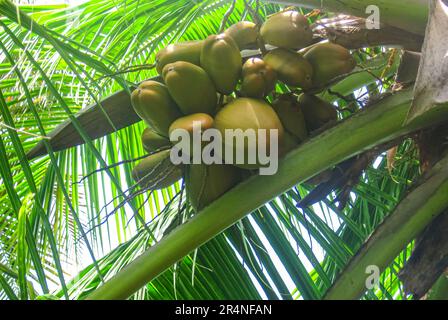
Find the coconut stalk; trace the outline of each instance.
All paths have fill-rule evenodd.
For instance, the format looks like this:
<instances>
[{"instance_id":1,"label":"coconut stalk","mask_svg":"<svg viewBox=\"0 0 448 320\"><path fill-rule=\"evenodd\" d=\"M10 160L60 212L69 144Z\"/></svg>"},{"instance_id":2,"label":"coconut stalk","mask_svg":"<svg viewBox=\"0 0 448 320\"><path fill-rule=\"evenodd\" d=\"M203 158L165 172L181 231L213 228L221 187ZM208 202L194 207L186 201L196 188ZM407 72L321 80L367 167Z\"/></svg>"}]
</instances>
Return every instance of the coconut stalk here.
<instances>
[{"instance_id":1,"label":"coconut stalk","mask_svg":"<svg viewBox=\"0 0 448 320\"><path fill-rule=\"evenodd\" d=\"M367 7L371 5L377 6L379 9L381 23L421 35L425 34L426 25L428 17L429 7L429 0L372 0L368 1L350 0L264 0L264 2L286 5L312 8L334 13L341 13L366 18L372 14L366 11Z\"/></svg>"},{"instance_id":2,"label":"coconut stalk","mask_svg":"<svg viewBox=\"0 0 448 320\"><path fill-rule=\"evenodd\" d=\"M89 299L125 299L179 260L238 221L276 196L288 190L295 185L306 180L346 159L387 141L391 140L448 118L448 114L429 114L415 122L403 127L402 124L408 111L412 98L412 90L408 89L382 99L364 111L357 114L305 143L290 153L280 162L277 174L269 176L255 176L245 181L222 196L185 223L175 229L87 297ZM260 188L260 186L269 186L269 188Z\"/></svg>"},{"instance_id":3,"label":"coconut stalk","mask_svg":"<svg viewBox=\"0 0 448 320\"><path fill-rule=\"evenodd\" d=\"M365 272L369 266L377 266L381 273L409 243L418 236L433 219L448 207L448 164L448 156L436 164L433 169L424 176L424 180L405 197L396 208L377 229L349 263L333 285L327 292L324 298L329 300L336 299L358 299L366 290L366 279L371 275Z\"/></svg>"}]
</instances>

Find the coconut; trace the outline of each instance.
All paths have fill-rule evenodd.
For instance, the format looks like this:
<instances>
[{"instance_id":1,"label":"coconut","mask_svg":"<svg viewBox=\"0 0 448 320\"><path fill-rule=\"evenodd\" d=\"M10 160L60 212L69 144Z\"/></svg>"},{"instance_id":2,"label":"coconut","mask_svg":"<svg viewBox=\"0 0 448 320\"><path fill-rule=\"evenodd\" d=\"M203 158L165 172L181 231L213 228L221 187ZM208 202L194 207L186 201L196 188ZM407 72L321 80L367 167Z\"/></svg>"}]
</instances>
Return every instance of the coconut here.
<instances>
[{"instance_id":1,"label":"coconut","mask_svg":"<svg viewBox=\"0 0 448 320\"><path fill-rule=\"evenodd\" d=\"M143 147L148 153L151 153L167 147L170 147L171 145L170 141L167 138L160 135L153 130L149 128L145 128L142 134L141 139Z\"/></svg>"},{"instance_id":2,"label":"coconut","mask_svg":"<svg viewBox=\"0 0 448 320\"><path fill-rule=\"evenodd\" d=\"M193 114L179 118L172 123L169 129L170 136L174 130L178 129L182 129L188 131L192 136L193 132L194 124L200 125L202 130L205 130L213 127L213 123L214 121L212 117L207 114L203 113L197 113Z\"/></svg>"},{"instance_id":3,"label":"coconut","mask_svg":"<svg viewBox=\"0 0 448 320\"><path fill-rule=\"evenodd\" d=\"M296 137L289 133L290 132L285 131L279 149L279 154L281 158L291 151L299 146L300 142Z\"/></svg>"},{"instance_id":4,"label":"coconut","mask_svg":"<svg viewBox=\"0 0 448 320\"><path fill-rule=\"evenodd\" d=\"M224 34L218 35L210 35L204 42L201 53L200 62L202 67L208 74L212 80L218 92L228 95L234 91L241 74L242 62L242 58L237 44L231 37Z\"/></svg>"},{"instance_id":5,"label":"coconut","mask_svg":"<svg viewBox=\"0 0 448 320\"><path fill-rule=\"evenodd\" d=\"M188 166L186 177L186 187L188 196L190 203L197 212L218 198L239 183L242 179L242 170L232 165L218 164L207 165L203 164L197 164Z\"/></svg>"},{"instance_id":6,"label":"coconut","mask_svg":"<svg viewBox=\"0 0 448 320\"><path fill-rule=\"evenodd\" d=\"M298 104L296 96L288 94L286 94L278 97L272 104L274 109L282 123L285 130L287 132L296 138L300 143L307 139L308 133L303 112L301 106Z\"/></svg>"},{"instance_id":7,"label":"coconut","mask_svg":"<svg viewBox=\"0 0 448 320\"><path fill-rule=\"evenodd\" d=\"M262 98L269 94L275 88L277 77L276 72L260 58L249 58L244 64L242 70L242 80L241 91L244 96L256 98Z\"/></svg>"},{"instance_id":8,"label":"coconut","mask_svg":"<svg viewBox=\"0 0 448 320\"><path fill-rule=\"evenodd\" d=\"M180 142L181 138L172 136L173 131L179 129L185 130L189 134L190 140L189 152L188 155L190 155L194 147L194 143L197 142L198 146L197 147L198 151L208 143L200 141L194 141L193 136L194 126L200 126L201 131L198 132L202 136L202 132L208 129L213 127L214 121L212 117L207 114L203 113L198 113L182 117L173 122L169 129L170 137L172 143L176 144Z\"/></svg>"},{"instance_id":9,"label":"coconut","mask_svg":"<svg viewBox=\"0 0 448 320\"><path fill-rule=\"evenodd\" d=\"M251 98L238 98L223 107L217 114L215 118L215 128L219 130L223 138L223 159L225 159L225 149L232 147L233 153L233 164L243 168L254 169L262 167L258 157L259 134L261 129L265 129L265 149L268 153L271 147L270 134L272 129L277 131L279 144L282 139L284 130L280 120L271 106L264 101ZM252 140L255 144L252 149L249 139L245 138L248 129L252 129L254 134ZM226 140L226 130L230 128L235 136ZM241 163L237 163L236 154L244 155L244 161ZM237 141L243 142L238 145ZM255 161L248 161L251 159Z\"/></svg>"},{"instance_id":10,"label":"coconut","mask_svg":"<svg viewBox=\"0 0 448 320\"><path fill-rule=\"evenodd\" d=\"M302 94L299 99L299 105L302 110L304 115L307 128L311 131L317 130L328 122L337 120L337 112L334 106L326 101L321 99L314 95L308 94Z\"/></svg>"},{"instance_id":11,"label":"coconut","mask_svg":"<svg viewBox=\"0 0 448 320\"><path fill-rule=\"evenodd\" d=\"M212 81L208 74L200 67L188 62L180 61L165 65L163 69L162 75L169 92L183 113L187 115L195 113L206 113L211 115L214 114L217 104L217 94Z\"/></svg>"},{"instance_id":12,"label":"coconut","mask_svg":"<svg viewBox=\"0 0 448 320\"><path fill-rule=\"evenodd\" d=\"M306 17L295 11L290 10L277 13L268 18L262 26L260 30L260 33L265 43L278 47L294 49L300 49L312 44L313 33Z\"/></svg>"},{"instance_id":13,"label":"coconut","mask_svg":"<svg viewBox=\"0 0 448 320\"><path fill-rule=\"evenodd\" d=\"M178 61L183 61L191 63L200 66L200 55L203 43L203 40L196 41L187 41L169 45L165 48L159 51L156 55L156 69L159 74L162 74L163 69L165 65Z\"/></svg>"},{"instance_id":14,"label":"coconut","mask_svg":"<svg viewBox=\"0 0 448 320\"><path fill-rule=\"evenodd\" d=\"M312 85L313 69L310 63L299 54L299 53L285 49L278 48L271 51L264 56L264 60L266 64L273 68L276 72L279 80L289 86L298 87L305 89L309 89Z\"/></svg>"},{"instance_id":15,"label":"coconut","mask_svg":"<svg viewBox=\"0 0 448 320\"><path fill-rule=\"evenodd\" d=\"M258 32L256 24L252 22L248 21L241 21L234 24L224 31L224 34L231 37L235 41L238 46L240 50L248 49L256 46L258 36Z\"/></svg>"},{"instance_id":16,"label":"coconut","mask_svg":"<svg viewBox=\"0 0 448 320\"><path fill-rule=\"evenodd\" d=\"M152 128L158 133L164 136L168 137L168 130L171 123L182 115L174 100L172 99L167 87L163 84L155 81L150 80L142 82L132 93L131 99L135 112Z\"/></svg>"},{"instance_id":17,"label":"coconut","mask_svg":"<svg viewBox=\"0 0 448 320\"><path fill-rule=\"evenodd\" d=\"M331 43L320 43L313 46L304 54L304 58L312 65L314 73L313 76L313 87L321 87L329 83L332 79L350 72L355 68L356 62L349 50L337 44Z\"/></svg>"}]
</instances>

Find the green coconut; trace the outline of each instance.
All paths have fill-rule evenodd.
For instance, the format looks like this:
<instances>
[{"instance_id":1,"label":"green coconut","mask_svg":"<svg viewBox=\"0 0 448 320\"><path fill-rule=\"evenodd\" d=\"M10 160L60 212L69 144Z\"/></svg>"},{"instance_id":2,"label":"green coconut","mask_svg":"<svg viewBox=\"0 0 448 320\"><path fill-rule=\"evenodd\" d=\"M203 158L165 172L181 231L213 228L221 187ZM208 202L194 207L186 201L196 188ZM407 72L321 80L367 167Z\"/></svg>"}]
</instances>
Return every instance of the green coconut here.
<instances>
[{"instance_id":1,"label":"green coconut","mask_svg":"<svg viewBox=\"0 0 448 320\"><path fill-rule=\"evenodd\" d=\"M314 95L308 94L302 94L299 99L299 105L303 112L305 119L306 125L310 132L318 129L323 126L329 122L337 120L337 112L334 106L326 101L321 99Z\"/></svg>"},{"instance_id":2,"label":"green coconut","mask_svg":"<svg viewBox=\"0 0 448 320\"><path fill-rule=\"evenodd\" d=\"M158 133L164 136L168 137L168 130L171 123L182 115L174 100L172 99L167 87L163 84L152 80L142 82L132 93L131 98L132 104L136 113L146 122L148 126L152 128Z\"/></svg>"},{"instance_id":3,"label":"green coconut","mask_svg":"<svg viewBox=\"0 0 448 320\"><path fill-rule=\"evenodd\" d=\"M258 30L256 24L252 22L248 21L241 21L234 24L224 31L224 34L231 37L235 41L238 46L240 50L248 49L256 46L258 35Z\"/></svg>"},{"instance_id":4,"label":"green coconut","mask_svg":"<svg viewBox=\"0 0 448 320\"><path fill-rule=\"evenodd\" d=\"M313 46L304 54L304 58L312 65L314 73L313 76L313 87L321 87L327 84L337 77L351 72L356 67L356 62L349 50L337 44L331 43L320 43Z\"/></svg>"},{"instance_id":5,"label":"green coconut","mask_svg":"<svg viewBox=\"0 0 448 320\"><path fill-rule=\"evenodd\" d=\"M260 33L265 43L281 48L298 49L304 48L312 43L313 33L306 17L295 11L290 10L277 13L268 18L261 27Z\"/></svg>"},{"instance_id":6,"label":"green coconut","mask_svg":"<svg viewBox=\"0 0 448 320\"><path fill-rule=\"evenodd\" d=\"M286 94L278 97L272 104L274 109L282 123L285 130L287 132L296 138L300 143L307 139L308 135L308 131L306 126L305 119L302 109L295 96L290 94Z\"/></svg>"},{"instance_id":7,"label":"green coconut","mask_svg":"<svg viewBox=\"0 0 448 320\"><path fill-rule=\"evenodd\" d=\"M203 113L194 114L182 117L173 122L169 130L171 142L175 144L179 143L181 138L175 137L172 136L173 131L180 129L185 130L188 134L190 138L190 145L188 154L191 155L191 151L194 150L194 141L193 137L194 125L200 126L201 131L199 132L201 136L203 132L208 129L213 128L214 120L212 117L207 114ZM201 141L197 141L199 147L204 147L207 143Z\"/></svg>"},{"instance_id":8,"label":"green coconut","mask_svg":"<svg viewBox=\"0 0 448 320\"><path fill-rule=\"evenodd\" d=\"M264 62L276 71L279 80L289 86L295 87L299 87L304 89L308 89L312 87L313 69L310 63L298 53L287 49L277 48L267 53L264 57Z\"/></svg>"},{"instance_id":9,"label":"green coconut","mask_svg":"<svg viewBox=\"0 0 448 320\"><path fill-rule=\"evenodd\" d=\"M200 57L203 41L201 40L197 41L195 40L193 41L187 41L169 45L165 48L159 51L156 55L156 69L159 74L162 74L163 69L165 65L175 62L179 61L183 61L191 63L200 66Z\"/></svg>"},{"instance_id":10,"label":"green coconut","mask_svg":"<svg viewBox=\"0 0 448 320\"><path fill-rule=\"evenodd\" d=\"M275 88L277 77L276 72L260 58L249 58L244 64L242 70L242 80L241 91L244 96L256 98L262 98L269 94Z\"/></svg>"},{"instance_id":11,"label":"green coconut","mask_svg":"<svg viewBox=\"0 0 448 320\"><path fill-rule=\"evenodd\" d=\"M151 153L159 150L165 148L170 147L171 145L170 140L165 137L160 135L153 130L149 128L145 128L142 134L141 139L142 144L144 149L149 153Z\"/></svg>"},{"instance_id":12,"label":"green coconut","mask_svg":"<svg viewBox=\"0 0 448 320\"><path fill-rule=\"evenodd\" d=\"M190 203L196 212L200 210L221 196L236 185L242 180L242 170L232 165L218 164L207 165L203 164L188 165L186 177L186 189Z\"/></svg>"},{"instance_id":13,"label":"green coconut","mask_svg":"<svg viewBox=\"0 0 448 320\"><path fill-rule=\"evenodd\" d=\"M279 153L280 157L282 157L299 146L300 142L296 137L289 133L290 132L285 131L279 149Z\"/></svg>"},{"instance_id":14,"label":"green coconut","mask_svg":"<svg viewBox=\"0 0 448 320\"><path fill-rule=\"evenodd\" d=\"M215 128L219 130L223 139L223 159L225 159L225 152L226 146L233 146L233 164L242 168L255 169L262 167L258 157L259 129L266 129L265 150L269 151L271 147L270 134L271 130L277 130L279 144L283 137L284 130L281 122L274 110L269 104L262 100L250 98L238 98L223 107L217 114L215 118ZM255 134L254 140L256 148L255 150L250 148L249 139L244 139L244 134L247 129L253 129ZM232 131L237 135L228 141L225 138L227 129L235 130L240 129L240 132ZM241 164L236 162L236 154L244 155L244 160ZM249 161L249 155L255 155L255 161ZM237 140L243 141L239 146Z\"/></svg>"},{"instance_id":15,"label":"green coconut","mask_svg":"<svg viewBox=\"0 0 448 320\"><path fill-rule=\"evenodd\" d=\"M217 106L217 94L215 88L211 79L205 70L200 67L188 62L179 61L166 65L163 69L162 75L169 92L179 107L182 112L186 115L197 113L206 113L213 116Z\"/></svg>"},{"instance_id":16,"label":"green coconut","mask_svg":"<svg viewBox=\"0 0 448 320\"><path fill-rule=\"evenodd\" d=\"M238 46L231 36L223 34L218 35L211 35L205 40L202 48L200 62L202 67L208 74L212 80L217 91L222 94L229 95L234 91L241 74L242 64L242 58Z\"/></svg>"}]
</instances>

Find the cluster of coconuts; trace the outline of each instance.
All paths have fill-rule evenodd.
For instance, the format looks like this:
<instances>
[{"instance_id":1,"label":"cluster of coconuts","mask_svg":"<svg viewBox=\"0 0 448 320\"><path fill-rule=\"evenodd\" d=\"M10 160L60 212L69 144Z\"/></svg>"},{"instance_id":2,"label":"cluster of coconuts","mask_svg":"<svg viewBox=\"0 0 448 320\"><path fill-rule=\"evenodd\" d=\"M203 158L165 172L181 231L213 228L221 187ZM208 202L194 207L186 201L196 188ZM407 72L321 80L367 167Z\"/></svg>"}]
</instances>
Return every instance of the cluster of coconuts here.
<instances>
[{"instance_id":1,"label":"cluster of coconuts","mask_svg":"<svg viewBox=\"0 0 448 320\"><path fill-rule=\"evenodd\" d=\"M133 177L141 187L151 189L165 188L184 176L189 200L195 210L201 209L230 189L247 176L247 169L255 169L258 165L198 164L175 166L170 161L170 149L174 142L169 140L170 134L175 129L193 130L193 122L200 121L202 129L215 128L223 134L226 129L274 129L278 130L280 155L284 154L306 139L309 133L338 118L333 105L308 92L317 92L336 77L349 73L355 66L355 61L348 50L338 45L330 43L313 43L313 34L306 17L295 11L290 10L271 15L260 28L250 21L237 22L221 34L211 35L202 41L188 41L169 45L156 54L156 68L164 83L149 80L142 83L132 94L132 101L135 111L148 125L142 135L142 145L150 155L137 164L133 171ZM260 57L253 57L243 62L241 50L256 47L260 42L276 47ZM294 94L272 95L278 81L292 88L301 88L304 93L298 97Z\"/></svg>"}]
</instances>

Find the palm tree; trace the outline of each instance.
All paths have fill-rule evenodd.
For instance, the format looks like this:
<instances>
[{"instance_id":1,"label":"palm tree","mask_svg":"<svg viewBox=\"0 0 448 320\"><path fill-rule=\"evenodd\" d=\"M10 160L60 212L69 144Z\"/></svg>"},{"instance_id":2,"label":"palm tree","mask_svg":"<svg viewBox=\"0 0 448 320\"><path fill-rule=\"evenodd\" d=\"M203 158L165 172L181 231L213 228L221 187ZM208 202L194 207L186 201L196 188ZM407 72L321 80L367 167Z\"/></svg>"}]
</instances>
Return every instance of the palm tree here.
<instances>
[{"instance_id":1,"label":"palm tree","mask_svg":"<svg viewBox=\"0 0 448 320\"><path fill-rule=\"evenodd\" d=\"M448 287L445 275L447 250L445 245L448 173L443 147L447 133L443 123L447 118L445 89L446 65L439 53L447 50L435 26L447 24L440 0L369 1L380 9L381 30L366 29L366 9L359 1L281 0L219 0L87 1L77 6L16 4L1 0L0 63L0 298L8 299L60 298L65 299L363 299L397 299L420 298L429 291L429 298L448 298ZM353 72L336 81L320 96L337 106L341 121L316 134L282 159L277 175L250 177L197 214L190 211L182 180L161 191L136 190L130 173L135 162L145 154L139 140L144 127L132 110L129 95L138 82L158 76L153 67L156 52L169 43L206 38L241 20L259 21L280 10L286 5L296 5L314 24L315 36L337 42L352 50L359 64ZM316 177L326 180L315 188ZM310 205L297 206L304 198ZM424 51L423 59L416 51Z\"/></svg>"}]
</instances>

